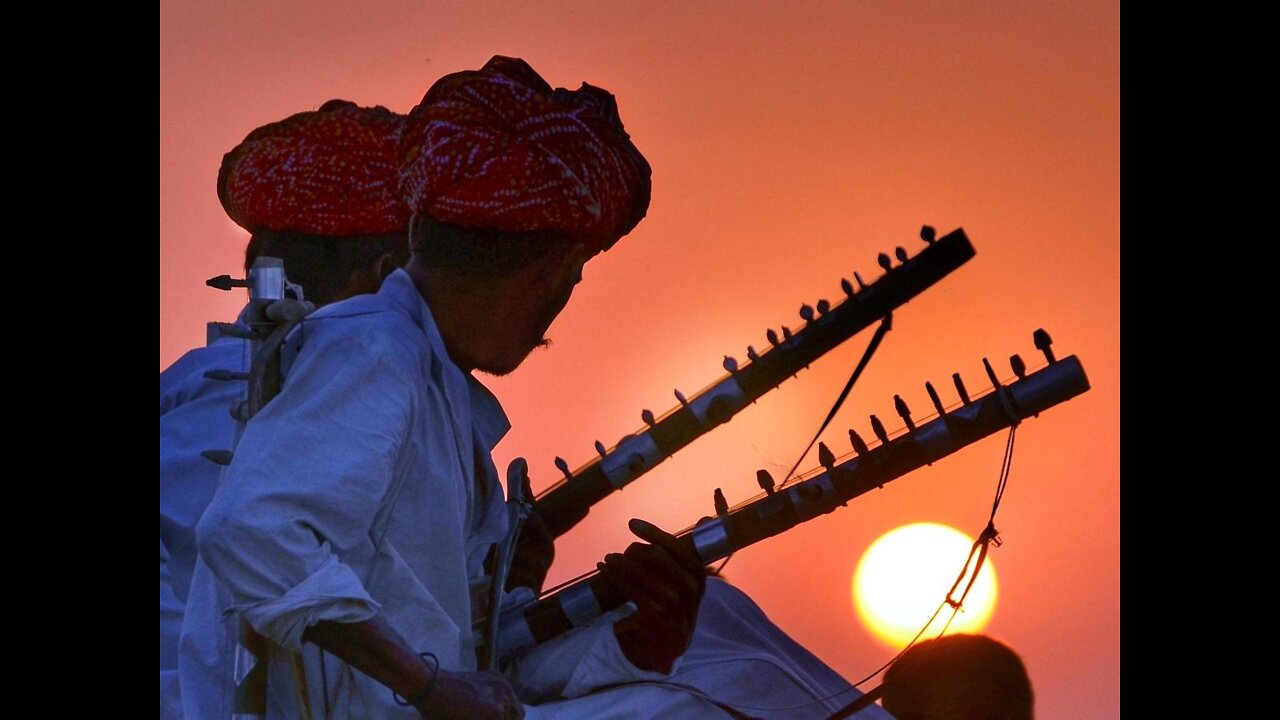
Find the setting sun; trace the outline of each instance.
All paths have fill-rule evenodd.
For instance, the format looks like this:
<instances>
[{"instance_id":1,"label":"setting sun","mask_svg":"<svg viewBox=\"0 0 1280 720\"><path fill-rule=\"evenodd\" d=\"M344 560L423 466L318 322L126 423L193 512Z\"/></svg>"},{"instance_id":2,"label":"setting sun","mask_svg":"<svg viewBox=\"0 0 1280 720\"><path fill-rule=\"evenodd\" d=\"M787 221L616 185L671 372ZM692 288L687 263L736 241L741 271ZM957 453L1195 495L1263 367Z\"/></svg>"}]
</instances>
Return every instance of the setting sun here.
<instances>
[{"instance_id":1,"label":"setting sun","mask_svg":"<svg viewBox=\"0 0 1280 720\"><path fill-rule=\"evenodd\" d=\"M859 561L853 580L853 601L859 617L878 639L896 649L903 647L917 634L944 599L959 573L972 546L973 539L951 527L935 523L915 523L897 528L883 535L870 546ZM981 631L994 611L998 585L989 555L963 606L948 629L948 633ZM951 616L951 609L945 607L922 637L930 637L939 633Z\"/></svg>"}]
</instances>

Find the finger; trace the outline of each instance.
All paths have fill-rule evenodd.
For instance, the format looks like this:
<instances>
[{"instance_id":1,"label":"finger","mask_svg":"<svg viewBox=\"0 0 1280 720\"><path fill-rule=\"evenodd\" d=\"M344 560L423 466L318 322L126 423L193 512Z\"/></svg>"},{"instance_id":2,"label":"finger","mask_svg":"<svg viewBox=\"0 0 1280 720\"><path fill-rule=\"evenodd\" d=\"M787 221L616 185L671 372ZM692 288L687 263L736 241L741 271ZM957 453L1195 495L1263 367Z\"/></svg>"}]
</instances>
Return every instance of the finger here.
<instances>
[{"instance_id":1,"label":"finger","mask_svg":"<svg viewBox=\"0 0 1280 720\"><path fill-rule=\"evenodd\" d=\"M287 299L273 302L265 308L266 318L279 322L287 322L300 319L310 312L309 303Z\"/></svg>"},{"instance_id":2,"label":"finger","mask_svg":"<svg viewBox=\"0 0 1280 720\"><path fill-rule=\"evenodd\" d=\"M629 529L640 538L665 549L684 566L688 567L691 571L704 573L704 565L688 543L681 539L664 531L659 527L641 519L635 518L629 522Z\"/></svg>"},{"instance_id":3,"label":"finger","mask_svg":"<svg viewBox=\"0 0 1280 720\"><path fill-rule=\"evenodd\" d=\"M606 575L622 595L636 604L640 610L649 613L674 613L685 604L685 598L692 597L692 592L681 593L674 585L672 576L653 569L649 564L626 555L612 554L607 556L603 565Z\"/></svg>"},{"instance_id":4,"label":"finger","mask_svg":"<svg viewBox=\"0 0 1280 720\"><path fill-rule=\"evenodd\" d=\"M602 565L603 573L620 595L634 603L639 610L647 615L668 613L679 606L679 595L661 575L653 572L633 558L618 554L610 554Z\"/></svg>"},{"instance_id":5,"label":"finger","mask_svg":"<svg viewBox=\"0 0 1280 720\"><path fill-rule=\"evenodd\" d=\"M650 571L651 575L659 579L674 590L681 593L687 598L696 597L703 582L699 576L702 572L701 567L688 568L678 562L665 547L635 543L623 554L641 563Z\"/></svg>"}]
</instances>

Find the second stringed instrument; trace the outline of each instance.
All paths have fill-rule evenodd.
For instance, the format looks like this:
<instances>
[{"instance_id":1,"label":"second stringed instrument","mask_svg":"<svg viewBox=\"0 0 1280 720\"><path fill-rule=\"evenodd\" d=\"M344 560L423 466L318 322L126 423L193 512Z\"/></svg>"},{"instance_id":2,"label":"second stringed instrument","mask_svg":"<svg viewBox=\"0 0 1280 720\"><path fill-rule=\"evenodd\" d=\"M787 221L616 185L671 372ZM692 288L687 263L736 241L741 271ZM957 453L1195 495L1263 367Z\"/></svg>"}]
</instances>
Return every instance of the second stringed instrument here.
<instances>
[{"instance_id":1,"label":"second stringed instrument","mask_svg":"<svg viewBox=\"0 0 1280 720\"><path fill-rule=\"evenodd\" d=\"M952 376L961 405L948 410L931 384L925 385L938 417L917 425L903 400L895 397L895 405L907 432L892 439L879 419L872 416L871 423L879 444L872 447L854 431L849 432L855 456L837 464L835 455L823 444L818 451L822 469L791 485L775 488L767 473L760 472L764 496L732 509L718 501L717 516L678 535L708 565L753 544L840 508L855 498L923 466L928 465L1002 429L1007 428L1087 391L1090 385L1078 358L1072 356L1059 360L1053 355L1048 334L1038 329L1034 343L1044 354L1049 364L1029 375L1024 362L1015 354L1010 361L1017 380L1004 386L987 361L983 360L993 391L982 397L972 400L958 374ZM533 604L503 613L498 634L500 656L508 657L590 622L626 601L609 582L595 574Z\"/></svg>"},{"instance_id":2,"label":"second stringed instrument","mask_svg":"<svg viewBox=\"0 0 1280 720\"><path fill-rule=\"evenodd\" d=\"M806 324L796 333L783 326L781 333L769 330L766 337L771 347L760 353L748 346L744 363L726 356L724 366L728 374L691 398L675 392L678 405L658 418L646 409L641 416L647 427L620 440L611 450L596 442L598 457L572 472L561 458L555 462L566 478L539 496L535 506L554 538L561 536L586 517L592 505L636 479L708 431L721 424L832 349L889 314L974 257L976 252L962 228L937 239L933 227L924 227L920 234L927 247L913 258L900 246L892 257L882 252L878 261L885 274L868 285L857 272L854 281L841 280L846 299L835 306L823 299L814 306L803 306L800 313Z\"/></svg>"}]
</instances>

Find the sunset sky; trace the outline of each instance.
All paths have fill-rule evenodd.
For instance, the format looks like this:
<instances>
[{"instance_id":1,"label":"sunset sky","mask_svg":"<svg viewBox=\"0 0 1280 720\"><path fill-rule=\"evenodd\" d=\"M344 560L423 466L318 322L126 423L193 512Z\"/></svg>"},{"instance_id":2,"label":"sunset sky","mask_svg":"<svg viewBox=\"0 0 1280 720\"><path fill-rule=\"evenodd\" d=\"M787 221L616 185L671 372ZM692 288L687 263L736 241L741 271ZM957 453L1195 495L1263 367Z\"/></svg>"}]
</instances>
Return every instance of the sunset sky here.
<instances>
[{"instance_id":1,"label":"sunset sky","mask_svg":"<svg viewBox=\"0 0 1280 720\"><path fill-rule=\"evenodd\" d=\"M254 128L337 97L407 113L441 74L480 67L494 53L524 58L554 86L577 87L583 80L615 93L626 129L653 166L653 205L636 231L590 264L572 302L550 331L554 344L509 377L489 380L515 426L495 454L500 469L514 456L528 457L536 489L555 481L557 454L575 467L591 459L596 438L608 445L640 426L640 410L667 411L676 387L690 394L722 375L721 358L765 345L765 329L800 325L800 305L841 298L841 277L880 275L875 255L900 245L917 254L919 226L966 230L978 252L972 261L896 313L893 329L824 439L839 453L848 451L847 428L871 437L868 413L890 420L896 392L921 416L927 410L926 379L953 402L949 376L961 371L974 395L988 386L980 359L987 356L1005 377L1010 353L1040 365L1030 334L1044 326L1059 356L1079 355L1094 389L1020 427L1009 487L996 522L1005 543L991 553L1001 589L988 631L1023 654L1043 720L1120 716L1120 19L1118 2L446 2L302 0L162 1L160 8L160 368L203 342L205 321L233 319L244 297L204 288L205 277L240 271L247 235L224 216L214 190L220 158ZM893 656L857 621L848 592L857 558L878 536L905 523L938 521L976 536L986 522L1004 447L1001 433L851 503L848 508L736 555L726 572L784 629L853 681ZM561 542L552 581L574 576L631 542L624 521L641 516L674 531L711 512L716 486L735 504L754 494L757 468L785 474L822 420L869 338L869 331L847 343L596 510Z\"/></svg>"}]
</instances>

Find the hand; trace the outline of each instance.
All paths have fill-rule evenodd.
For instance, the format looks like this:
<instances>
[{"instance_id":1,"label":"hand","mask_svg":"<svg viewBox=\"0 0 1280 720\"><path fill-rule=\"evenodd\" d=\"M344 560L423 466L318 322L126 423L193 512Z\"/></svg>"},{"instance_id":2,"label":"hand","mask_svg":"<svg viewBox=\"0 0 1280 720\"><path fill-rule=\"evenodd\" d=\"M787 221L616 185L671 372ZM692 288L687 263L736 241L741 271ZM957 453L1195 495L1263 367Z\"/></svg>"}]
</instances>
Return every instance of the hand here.
<instances>
[{"instance_id":1,"label":"hand","mask_svg":"<svg viewBox=\"0 0 1280 720\"><path fill-rule=\"evenodd\" d=\"M380 615L368 620L351 624L323 621L308 628L303 637L408 699L426 718L450 720L519 720L525 713L513 689L501 675L489 672L453 672L434 667L400 644L387 621Z\"/></svg>"},{"instance_id":2,"label":"hand","mask_svg":"<svg viewBox=\"0 0 1280 720\"><path fill-rule=\"evenodd\" d=\"M414 706L425 718L448 720L519 720L524 717L524 709L510 684L499 674L492 672L454 672L439 670L437 678L429 693Z\"/></svg>"},{"instance_id":3,"label":"hand","mask_svg":"<svg viewBox=\"0 0 1280 720\"><path fill-rule=\"evenodd\" d=\"M539 513L535 509L528 517L523 526L513 557L506 589L510 591L517 587L526 587L532 589L536 595L541 593L544 582L555 555L554 539Z\"/></svg>"},{"instance_id":4,"label":"hand","mask_svg":"<svg viewBox=\"0 0 1280 720\"><path fill-rule=\"evenodd\" d=\"M315 305L308 301L301 301L290 299L275 300L267 305L263 312L267 319L280 323L293 322L304 317L315 309Z\"/></svg>"},{"instance_id":5,"label":"hand","mask_svg":"<svg viewBox=\"0 0 1280 720\"><path fill-rule=\"evenodd\" d=\"M698 608L705 589L706 569L690 546L680 539L645 521L634 519L629 524L630 531L651 544L634 543L622 554L610 554L598 566L603 576L611 582L621 594L636 605L638 612L614 624L614 633L624 654L633 665L643 670L668 674L679 656L688 648L696 622Z\"/></svg>"}]
</instances>

